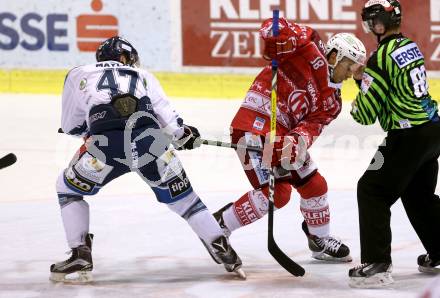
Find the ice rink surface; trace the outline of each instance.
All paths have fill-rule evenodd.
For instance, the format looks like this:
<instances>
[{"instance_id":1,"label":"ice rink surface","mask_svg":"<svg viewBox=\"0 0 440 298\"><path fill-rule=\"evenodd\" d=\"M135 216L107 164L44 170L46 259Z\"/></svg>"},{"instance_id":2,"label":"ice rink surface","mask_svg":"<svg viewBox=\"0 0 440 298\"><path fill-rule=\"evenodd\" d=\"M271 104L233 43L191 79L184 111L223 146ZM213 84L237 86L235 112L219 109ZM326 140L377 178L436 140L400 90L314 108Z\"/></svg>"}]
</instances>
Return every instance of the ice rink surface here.
<instances>
[{"instance_id":1,"label":"ice rink surface","mask_svg":"<svg viewBox=\"0 0 440 298\"><path fill-rule=\"evenodd\" d=\"M306 268L305 277L293 277L275 262L267 250L267 218L237 231L231 237L231 242L243 261L248 277L246 281L239 280L214 263L195 235L183 220L156 201L152 191L135 174L129 174L111 183L96 196L88 199L91 210L91 232L95 234L94 249L94 282L89 285L74 285L52 284L48 279L50 264L67 258L67 249L54 184L59 173L65 166L82 141L57 133L60 115L60 96L13 95L1 94L0 99L0 156L13 151L18 156L18 163L0 171L0 297L210 297L390 297L417 297L431 277L417 272L416 257L425 252L405 215L401 202L396 203L392 209L394 284L391 288L376 290L353 290L348 285L348 269L359 263L359 243L356 196L356 184L385 134L377 127L362 127L351 120L346 106L338 118L324 132L311 151L312 156L329 185L329 200L332 217L331 232L350 246L354 262L347 264L327 264L311 259L306 240L300 226L302 218L299 208L298 194L294 192L289 204L275 214L275 238L281 248L292 258ZM215 211L227 203L235 200L251 188L232 149L205 146L196 150L178 153L194 188L211 211ZM228 140L229 124L241 101L208 101L177 99L172 102L188 124L198 127L204 138Z\"/></svg>"}]
</instances>

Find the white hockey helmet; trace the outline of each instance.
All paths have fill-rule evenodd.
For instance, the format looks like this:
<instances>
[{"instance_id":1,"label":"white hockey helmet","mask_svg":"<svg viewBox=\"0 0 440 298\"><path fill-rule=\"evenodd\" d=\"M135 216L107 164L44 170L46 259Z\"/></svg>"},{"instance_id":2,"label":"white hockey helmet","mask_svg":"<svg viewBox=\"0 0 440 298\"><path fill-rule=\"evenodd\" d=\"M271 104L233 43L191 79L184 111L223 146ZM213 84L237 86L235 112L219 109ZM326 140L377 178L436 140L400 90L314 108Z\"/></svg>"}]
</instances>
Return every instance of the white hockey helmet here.
<instances>
[{"instance_id":1,"label":"white hockey helmet","mask_svg":"<svg viewBox=\"0 0 440 298\"><path fill-rule=\"evenodd\" d=\"M330 38L326 45L326 54L328 55L334 50L337 52L336 61L333 67L334 67L341 61L344 56L356 63L360 64L364 64L366 60L366 49L364 45L355 35L348 33L338 33Z\"/></svg>"}]
</instances>

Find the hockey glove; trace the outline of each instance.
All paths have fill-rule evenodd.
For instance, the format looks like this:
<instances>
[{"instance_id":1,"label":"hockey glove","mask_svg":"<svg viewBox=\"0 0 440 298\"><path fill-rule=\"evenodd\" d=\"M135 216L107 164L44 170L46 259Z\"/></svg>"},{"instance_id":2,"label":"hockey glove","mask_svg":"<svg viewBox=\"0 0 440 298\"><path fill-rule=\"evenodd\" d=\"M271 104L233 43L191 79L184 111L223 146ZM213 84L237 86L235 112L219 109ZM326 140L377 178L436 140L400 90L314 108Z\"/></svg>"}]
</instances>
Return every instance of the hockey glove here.
<instances>
[{"instance_id":1,"label":"hockey glove","mask_svg":"<svg viewBox=\"0 0 440 298\"><path fill-rule=\"evenodd\" d=\"M178 146L176 150L191 150L200 147L201 143L200 138L200 134L197 128L187 125L183 125L184 129L184 133L183 136L176 142L183 145Z\"/></svg>"},{"instance_id":2,"label":"hockey glove","mask_svg":"<svg viewBox=\"0 0 440 298\"><path fill-rule=\"evenodd\" d=\"M287 170L291 170L295 167L301 167L306 159L307 153L307 147L304 140L300 136L296 135L288 135L280 137L279 141L274 143L274 151L272 157L272 167L278 167L280 166Z\"/></svg>"},{"instance_id":3,"label":"hockey glove","mask_svg":"<svg viewBox=\"0 0 440 298\"><path fill-rule=\"evenodd\" d=\"M281 61L293 55L297 47L297 33L296 33L293 25L283 18L280 18L280 33L278 37L273 37L271 32L272 26L272 19L269 19L264 22L260 30L260 34L264 42L264 51L263 56L266 60L270 60L275 59Z\"/></svg>"},{"instance_id":4,"label":"hockey glove","mask_svg":"<svg viewBox=\"0 0 440 298\"><path fill-rule=\"evenodd\" d=\"M264 59L269 60L275 59L279 61L283 60L291 55L295 52L296 48L296 39L293 37L286 39L283 37L270 37L265 40L265 45L263 57Z\"/></svg>"}]
</instances>

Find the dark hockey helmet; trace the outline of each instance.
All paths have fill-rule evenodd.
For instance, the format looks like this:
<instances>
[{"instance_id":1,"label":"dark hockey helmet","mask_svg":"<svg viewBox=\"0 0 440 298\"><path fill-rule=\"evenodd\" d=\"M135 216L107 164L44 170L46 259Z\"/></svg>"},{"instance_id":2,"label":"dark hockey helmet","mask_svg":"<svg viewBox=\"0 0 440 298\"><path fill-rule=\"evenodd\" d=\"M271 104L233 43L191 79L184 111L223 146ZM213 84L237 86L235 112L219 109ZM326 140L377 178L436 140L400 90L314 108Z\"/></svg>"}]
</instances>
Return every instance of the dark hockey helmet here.
<instances>
[{"instance_id":1,"label":"dark hockey helmet","mask_svg":"<svg viewBox=\"0 0 440 298\"><path fill-rule=\"evenodd\" d=\"M362 15L363 25L364 29L367 33L372 32L374 33L373 29L375 21L379 21L384 25L386 30L390 28L399 26L401 23L401 3L397 0L370 0L366 2L362 11Z\"/></svg>"},{"instance_id":2,"label":"dark hockey helmet","mask_svg":"<svg viewBox=\"0 0 440 298\"><path fill-rule=\"evenodd\" d=\"M139 62L139 58L137 50L132 46L130 42L118 36L114 36L104 41L98 48L96 52L96 58L97 62L108 61L112 60L113 61L120 61L120 58L123 54L127 60L126 65L134 66L138 66Z\"/></svg>"}]
</instances>

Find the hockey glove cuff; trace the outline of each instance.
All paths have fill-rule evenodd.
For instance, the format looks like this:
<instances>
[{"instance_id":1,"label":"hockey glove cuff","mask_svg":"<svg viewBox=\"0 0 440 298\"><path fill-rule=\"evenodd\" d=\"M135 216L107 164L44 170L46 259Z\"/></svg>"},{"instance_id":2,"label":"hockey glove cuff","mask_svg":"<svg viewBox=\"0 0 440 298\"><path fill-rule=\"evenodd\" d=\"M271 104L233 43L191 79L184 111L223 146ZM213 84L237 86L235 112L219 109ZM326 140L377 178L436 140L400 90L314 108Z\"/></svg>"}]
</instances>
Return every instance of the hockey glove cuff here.
<instances>
[{"instance_id":1,"label":"hockey glove cuff","mask_svg":"<svg viewBox=\"0 0 440 298\"><path fill-rule=\"evenodd\" d=\"M201 143L200 136L198 129L192 126L187 125L183 125L184 129L184 133L182 137L176 142L177 144L177 150L191 150L200 147Z\"/></svg>"}]
</instances>

